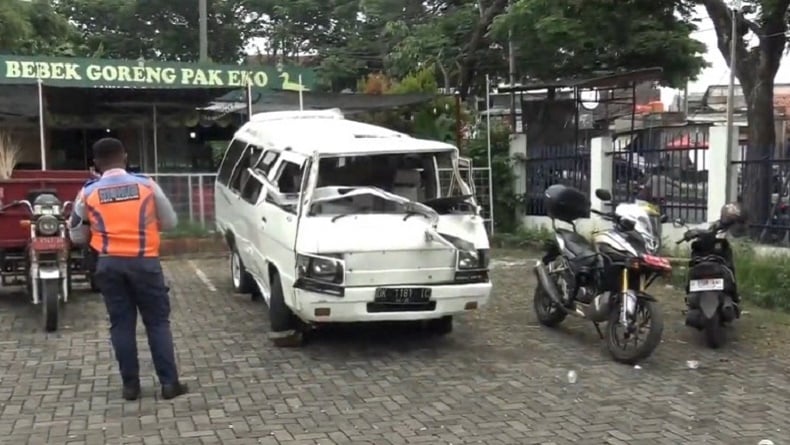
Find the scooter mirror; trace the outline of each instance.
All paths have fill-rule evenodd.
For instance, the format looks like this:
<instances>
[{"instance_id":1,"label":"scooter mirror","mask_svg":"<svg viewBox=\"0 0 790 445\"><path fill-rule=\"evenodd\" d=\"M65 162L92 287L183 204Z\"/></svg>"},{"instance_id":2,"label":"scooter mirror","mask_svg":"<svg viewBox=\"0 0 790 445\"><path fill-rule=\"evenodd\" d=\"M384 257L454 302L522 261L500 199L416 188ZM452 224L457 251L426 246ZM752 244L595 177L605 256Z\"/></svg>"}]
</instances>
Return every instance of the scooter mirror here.
<instances>
[{"instance_id":1,"label":"scooter mirror","mask_svg":"<svg viewBox=\"0 0 790 445\"><path fill-rule=\"evenodd\" d=\"M602 201L611 201L612 197L610 191L603 189L596 189L595 193L596 197Z\"/></svg>"},{"instance_id":2,"label":"scooter mirror","mask_svg":"<svg viewBox=\"0 0 790 445\"><path fill-rule=\"evenodd\" d=\"M660 216L660 221L662 224L668 222L669 218L668 215L664 214Z\"/></svg>"},{"instance_id":3,"label":"scooter mirror","mask_svg":"<svg viewBox=\"0 0 790 445\"><path fill-rule=\"evenodd\" d=\"M678 228L683 227L684 227L686 223L685 222L682 218L678 218L673 221L673 226Z\"/></svg>"}]
</instances>

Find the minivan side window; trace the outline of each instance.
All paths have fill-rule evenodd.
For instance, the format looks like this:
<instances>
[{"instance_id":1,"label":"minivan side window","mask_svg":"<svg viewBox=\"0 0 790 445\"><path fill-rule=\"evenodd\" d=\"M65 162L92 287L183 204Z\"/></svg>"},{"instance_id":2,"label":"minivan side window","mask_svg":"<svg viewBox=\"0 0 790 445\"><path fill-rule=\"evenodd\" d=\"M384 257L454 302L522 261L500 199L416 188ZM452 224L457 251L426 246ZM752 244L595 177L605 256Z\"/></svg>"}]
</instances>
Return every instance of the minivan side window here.
<instances>
[{"instance_id":1,"label":"minivan side window","mask_svg":"<svg viewBox=\"0 0 790 445\"><path fill-rule=\"evenodd\" d=\"M261 171L264 176L268 176L271 169L279 158L280 156L279 152L272 150L266 150L258 162L258 164L253 169Z\"/></svg>"},{"instance_id":2,"label":"minivan side window","mask_svg":"<svg viewBox=\"0 0 790 445\"><path fill-rule=\"evenodd\" d=\"M228 186L234 168L238 162L238 161L248 144L239 140L233 140L226 151L224 158L220 166L217 177L217 181L224 185Z\"/></svg>"},{"instance_id":3,"label":"minivan side window","mask_svg":"<svg viewBox=\"0 0 790 445\"><path fill-rule=\"evenodd\" d=\"M302 167L295 163L283 160L279 172L276 178L276 183L280 192L284 194L292 194L299 193L301 185L302 175Z\"/></svg>"},{"instance_id":4,"label":"minivan side window","mask_svg":"<svg viewBox=\"0 0 790 445\"><path fill-rule=\"evenodd\" d=\"M259 198L263 188L263 183L256 177L251 175L250 177L244 185L241 194L241 198L247 202L254 205L257 204Z\"/></svg>"},{"instance_id":5,"label":"minivan side window","mask_svg":"<svg viewBox=\"0 0 790 445\"><path fill-rule=\"evenodd\" d=\"M236 167L231 175L228 187L236 192L240 192L250 175L248 170L261 154L262 150L260 148L250 145L243 153Z\"/></svg>"}]
</instances>

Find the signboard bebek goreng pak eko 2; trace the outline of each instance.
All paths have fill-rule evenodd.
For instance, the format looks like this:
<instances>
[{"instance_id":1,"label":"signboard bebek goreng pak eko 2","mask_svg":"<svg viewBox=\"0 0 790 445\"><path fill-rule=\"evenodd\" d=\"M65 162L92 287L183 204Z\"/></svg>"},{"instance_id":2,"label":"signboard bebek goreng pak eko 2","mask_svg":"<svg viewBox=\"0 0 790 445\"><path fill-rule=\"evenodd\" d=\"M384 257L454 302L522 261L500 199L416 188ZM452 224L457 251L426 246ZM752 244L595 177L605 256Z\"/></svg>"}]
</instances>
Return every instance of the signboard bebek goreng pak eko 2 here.
<instances>
[{"instance_id":1,"label":"signboard bebek goreng pak eko 2","mask_svg":"<svg viewBox=\"0 0 790 445\"><path fill-rule=\"evenodd\" d=\"M253 88L296 90L300 89L298 79L301 74L301 88L307 92L314 84L314 74L312 70L297 67L237 66L194 64L174 62L136 61L77 58L58 58L11 56L0 56L0 84L36 84L40 78L45 85L88 88L95 87L140 88L244 88L249 82Z\"/></svg>"}]
</instances>

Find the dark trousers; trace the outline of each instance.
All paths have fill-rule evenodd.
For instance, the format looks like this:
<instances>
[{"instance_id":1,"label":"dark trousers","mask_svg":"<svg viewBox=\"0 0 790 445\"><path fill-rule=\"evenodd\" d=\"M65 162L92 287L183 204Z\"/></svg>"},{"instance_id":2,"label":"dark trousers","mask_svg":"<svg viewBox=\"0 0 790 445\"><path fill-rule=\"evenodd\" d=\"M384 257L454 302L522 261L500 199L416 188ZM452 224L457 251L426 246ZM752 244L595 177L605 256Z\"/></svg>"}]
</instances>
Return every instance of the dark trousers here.
<instances>
[{"instance_id":1,"label":"dark trousers","mask_svg":"<svg viewBox=\"0 0 790 445\"><path fill-rule=\"evenodd\" d=\"M163 272L158 258L144 258L103 256L98 259L95 277L98 286L103 296L110 320L110 328L111 340L124 385L134 385L139 383L139 366L136 339L137 314L139 310L146 331L148 342L156 371L161 385L170 385L178 383L178 376L169 317L170 311L169 288L165 285Z\"/></svg>"}]
</instances>

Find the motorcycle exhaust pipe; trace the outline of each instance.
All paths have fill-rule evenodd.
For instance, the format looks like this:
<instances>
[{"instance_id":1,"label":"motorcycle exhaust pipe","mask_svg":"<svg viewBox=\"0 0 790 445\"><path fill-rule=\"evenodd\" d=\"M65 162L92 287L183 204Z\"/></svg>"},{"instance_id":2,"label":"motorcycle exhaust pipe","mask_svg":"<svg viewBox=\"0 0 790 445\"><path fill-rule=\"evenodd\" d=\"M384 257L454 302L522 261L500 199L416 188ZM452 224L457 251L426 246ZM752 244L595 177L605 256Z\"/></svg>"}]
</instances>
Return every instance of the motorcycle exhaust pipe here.
<instances>
[{"instance_id":1,"label":"motorcycle exhaust pipe","mask_svg":"<svg viewBox=\"0 0 790 445\"><path fill-rule=\"evenodd\" d=\"M563 308L562 297L559 290L554 282L549 275L546 267L542 261L537 261L534 268L534 272L538 281L542 287L547 293L552 300Z\"/></svg>"}]
</instances>

